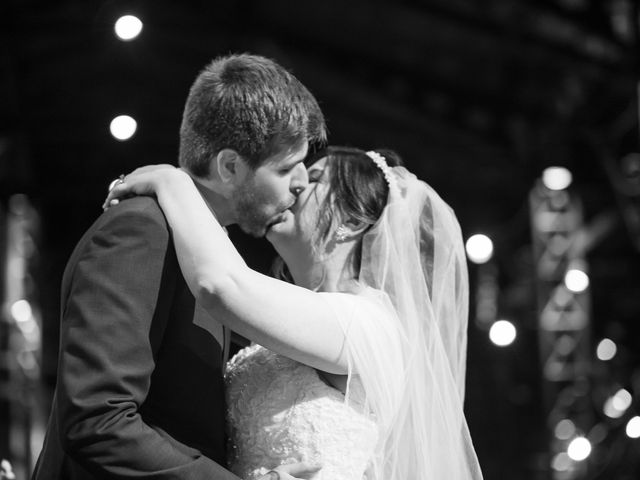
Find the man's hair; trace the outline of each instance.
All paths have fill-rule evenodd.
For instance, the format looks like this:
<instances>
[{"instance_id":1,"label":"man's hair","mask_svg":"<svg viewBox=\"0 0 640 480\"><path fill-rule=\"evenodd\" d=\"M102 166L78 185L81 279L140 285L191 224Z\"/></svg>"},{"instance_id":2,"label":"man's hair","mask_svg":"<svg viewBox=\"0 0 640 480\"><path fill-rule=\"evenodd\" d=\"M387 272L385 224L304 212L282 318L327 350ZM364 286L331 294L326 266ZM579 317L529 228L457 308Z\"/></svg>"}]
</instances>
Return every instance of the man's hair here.
<instances>
[{"instance_id":1,"label":"man's hair","mask_svg":"<svg viewBox=\"0 0 640 480\"><path fill-rule=\"evenodd\" d=\"M216 58L199 74L191 88L185 106L180 133L179 164L198 177L208 177L211 159L223 149L232 149L242 156L252 169L256 169L268 158L282 149L295 145L302 141L309 142L311 146L320 145L326 141L325 121L316 99L292 74L270 59L256 55L240 54Z\"/></svg>"}]
</instances>

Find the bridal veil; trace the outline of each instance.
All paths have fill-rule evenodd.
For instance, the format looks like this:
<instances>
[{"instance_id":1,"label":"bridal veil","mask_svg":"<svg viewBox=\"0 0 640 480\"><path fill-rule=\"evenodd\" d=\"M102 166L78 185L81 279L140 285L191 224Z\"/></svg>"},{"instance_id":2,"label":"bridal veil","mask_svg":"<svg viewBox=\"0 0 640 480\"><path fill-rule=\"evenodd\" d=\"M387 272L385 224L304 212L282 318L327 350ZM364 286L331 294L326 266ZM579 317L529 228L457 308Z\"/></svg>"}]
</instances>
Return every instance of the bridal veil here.
<instances>
[{"instance_id":1,"label":"bridal veil","mask_svg":"<svg viewBox=\"0 0 640 480\"><path fill-rule=\"evenodd\" d=\"M453 211L432 188L402 167L387 168L385 177L391 186L387 204L379 220L364 236L359 280L374 302L385 310L385 315L359 322L356 318L345 325L352 378L356 373L364 388L367 405L379 426L380 438L376 455L367 480L479 480L482 476L463 412L469 291L466 261L460 227Z\"/></svg>"}]
</instances>

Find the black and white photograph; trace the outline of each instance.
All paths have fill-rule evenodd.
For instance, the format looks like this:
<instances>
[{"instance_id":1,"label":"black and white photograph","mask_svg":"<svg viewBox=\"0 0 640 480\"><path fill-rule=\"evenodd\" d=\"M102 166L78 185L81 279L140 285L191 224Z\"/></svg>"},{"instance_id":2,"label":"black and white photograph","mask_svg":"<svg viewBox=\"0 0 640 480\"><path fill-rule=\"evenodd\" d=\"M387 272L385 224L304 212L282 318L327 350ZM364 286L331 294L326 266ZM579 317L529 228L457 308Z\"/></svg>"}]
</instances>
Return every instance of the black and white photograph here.
<instances>
[{"instance_id":1,"label":"black and white photograph","mask_svg":"<svg viewBox=\"0 0 640 480\"><path fill-rule=\"evenodd\" d=\"M637 480L640 476L640 0L355 0L349 1L1 0L0 17L0 480Z\"/></svg>"}]
</instances>

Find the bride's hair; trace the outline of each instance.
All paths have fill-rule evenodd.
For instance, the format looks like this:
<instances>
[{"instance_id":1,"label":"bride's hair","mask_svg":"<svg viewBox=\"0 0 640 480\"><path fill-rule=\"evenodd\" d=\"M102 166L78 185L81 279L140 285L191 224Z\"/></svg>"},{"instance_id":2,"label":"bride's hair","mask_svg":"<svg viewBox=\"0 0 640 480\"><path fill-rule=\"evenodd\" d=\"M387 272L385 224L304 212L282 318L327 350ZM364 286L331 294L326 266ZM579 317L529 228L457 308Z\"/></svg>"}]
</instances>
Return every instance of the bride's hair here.
<instances>
[{"instance_id":1,"label":"bride's hair","mask_svg":"<svg viewBox=\"0 0 640 480\"><path fill-rule=\"evenodd\" d=\"M326 156L329 175L329 193L319 209L321 213L318 224L324 226L315 233L315 248L320 248L332 235L341 222L347 220L357 225L368 225L362 235L378 220L386 204L389 191L387 182L382 171L365 151L357 148L344 146L329 146L313 154L306 162L308 167ZM273 275L282 280L293 282L286 266L281 258L277 256L272 268ZM376 152L383 156L390 167L404 165L397 152L387 149L375 149ZM355 271L360 271L361 242L358 242L353 254Z\"/></svg>"}]
</instances>

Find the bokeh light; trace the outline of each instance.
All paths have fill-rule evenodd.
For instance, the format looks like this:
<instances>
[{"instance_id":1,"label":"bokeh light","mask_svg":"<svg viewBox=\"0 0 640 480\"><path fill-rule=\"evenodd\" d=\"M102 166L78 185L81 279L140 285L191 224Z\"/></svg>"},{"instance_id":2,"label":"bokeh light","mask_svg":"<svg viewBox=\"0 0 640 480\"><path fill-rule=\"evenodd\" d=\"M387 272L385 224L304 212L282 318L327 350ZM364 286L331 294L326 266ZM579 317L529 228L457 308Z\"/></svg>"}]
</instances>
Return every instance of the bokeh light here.
<instances>
[{"instance_id":1,"label":"bokeh light","mask_svg":"<svg viewBox=\"0 0 640 480\"><path fill-rule=\"evenodd\" d=\"M606 338L601 340L598 345L596 351L597 358L603 361L607 361L613 359L617 352L617 347L615 343L611 339Z\"/></svg>"},{"instance_id":2,"label":"bokeh light","mask_svg":"<svg viewBox=\"0 0 640 480\"><path fill-rule=\"evenodd\" d=\"M633 416L628 422L626 426L626 433L628 437L633 438L640 438L640 416Z\"/></svg>"},{"instance_id":3,"label":"bokeh light","mask_svg":"<svg viewBox=\"0 0 640 480\"><path fill-rule=\"evenodd\" d=\"M515 326L510 322L506 320L499 320L494 322L490 329L489 334L490 339L495 345L500 346L507 346L511 344L515 340L517 333Z\"/></svg>"},{"instance_id":4,"label":"bokeh light","mask_svg":"<svg viewBox=\"0 0 640 480\"><path fill-rule=\"evenodd\" d=\"M553 457L552 464L552 468L556 471L561 472L566 471L570 468L572 464L572 460L566 452L560 452Z\"/></svg>"},{"instance_id":5,"label":"bokeh light","mask_svg":"<svg viewBox=\"0 0 640 480\"><path fill-rule=\"evenodd\" d=\"M119 18L116 22L114 28L116 34L121 40L125 41L129 41L135 39L141 32L143 25L140 19L132 15L126 15Z\"/></svg>"},{"instance_id":6,"label":"bokeh light","mask_svg":"<svg viewBox=\"0 0 640 480\"><path fill-rule=\"evenodd\" d=\"M613 404L614 408L622 411L626 411L631 405L633 399L631 393L625 389L619 389L613 397Z\"/></svg>"},{"instance_id":7,"label":"bokeh light","mask_svg":"<svg viewBox=\"0 0 640 480\"><path fill-rule=\"evenodd\" d=\"M468 238L465 245L467 255L470 261L477 264L483 264L490 260L493 254L493 242L488 236L481 234L475 234Z\"/></svg>"},{"instance_id":8,"label":"bokeh light","mask_svg":"<svg viewBox=\"0 0 640 480\"><path fill-rule=\"evenodd\" d=\"M570 458L575 461L581 461L587 458L590 454L592 449L591 444L587 438L583 437L575 437L570 443L567 449L567 453Z\"/></svg>"},{"instance_id":9,"label":"bokeh light","mask_svg":"<svg viewBox=\"0 0 640 480\"><path fill-rule=\"evenodd\" d=\"M632 396L626 389L620 389L612 396L606 400L603 410L606 416L614 419L623 416L632 403Z\"/></svg>"},{"instance_id":10,"label":"bokeh light","mask_svg":"<svg viewBox=\"0 0 640 480\"><path fill-rule=\"evenodd\" d=\"M613 398L614 397L609 397L606 401L603 408L603 411L606 416L613 419L621 417L624 413L624 411L622 411L614 407Z\"/></svg>"},{"instance_id":11,"label":"bokeh light","mask_svg":"<svg viewBox=\"0 0 640 480\"><path fill-rule=\"evenodd\" d=\"M589 278L587 274L583 271L579 269L574 268L567 271L564 278L564 282L566 287L571 291L575 293L580 293L584 291L588 288L589 284Z\"/></svg>"},{"instance_id":12,"label":"bokeh light","mask_svg":"<svg viewBox=\"0 0 640 480\"><path fill-rule=\"evenodd\" d=\"M563 440L567 440L575 435L576 431L575 424L569 419L564 419L559 421L556 426L554 430L555 436L559 439Z\"/></svg>"},{"instance_id":13,"label":"bokeh light","mask_svg":"<svg viewBox=\"0 0 640 480\"><path fill-rule=\"evenodd\" d=\"M32 311L31 306L27 300L22 299L17 301L12 304L11 309L11 313L16 322L21 323L29 322L32 317Z\"/></svg>"},{"instance_id":14,"label":"bokeh light","mask_svg":"<svg viewBox=\"0 0 640 480\"><path fill-rule=\"evenodd\" d=\"M137 122L131 117L127 115L121 115L116 117L111 121L110 126L110 131L114 138L121 141L127 140L131 138L135 133L137 129Z\"/></svg>"},{"instance_id":15,"label":"bokeh light","mask_svg":"<svg viewBox=\"0 0 640 480\"><path fill-rule=\"evenodd\" d=\"M548 167L543 171L542 178L543 183L549 190L563 190L569 187L572 182L572 175L570 171L563 167Z\"/></svg>"}]
</instances>

